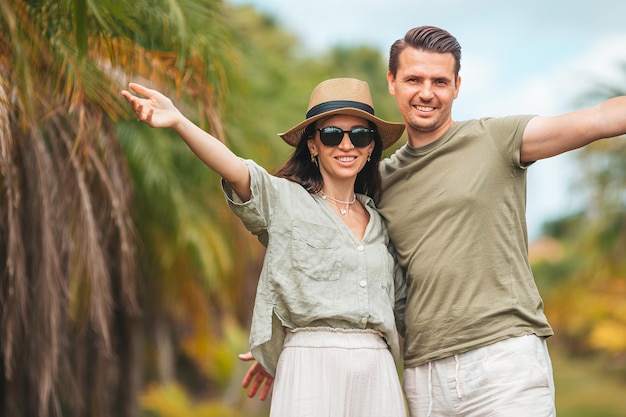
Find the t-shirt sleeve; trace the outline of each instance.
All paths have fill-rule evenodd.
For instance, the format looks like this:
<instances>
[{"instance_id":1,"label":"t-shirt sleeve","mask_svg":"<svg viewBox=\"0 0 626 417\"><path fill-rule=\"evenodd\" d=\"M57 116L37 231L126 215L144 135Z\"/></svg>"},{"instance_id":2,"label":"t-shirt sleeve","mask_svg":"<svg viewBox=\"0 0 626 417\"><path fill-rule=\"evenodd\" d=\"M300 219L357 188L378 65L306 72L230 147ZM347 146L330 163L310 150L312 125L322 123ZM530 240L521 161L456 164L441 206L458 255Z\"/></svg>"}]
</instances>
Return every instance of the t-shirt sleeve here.
<instances>
[{"instance_id":1,"label":"t-shirt sleeve","mask_svg":"<svg viewBox=\"0 0 626 417\"><path fill-rule=\"evenodd\" d=\"M506 159L514 166L521 169L525 169L531 164L522 164L520 152L524 131L528 123L536 115L516 115L489 119L488 126L495 144L501 154Z\"/></svg>"}]
</instances>

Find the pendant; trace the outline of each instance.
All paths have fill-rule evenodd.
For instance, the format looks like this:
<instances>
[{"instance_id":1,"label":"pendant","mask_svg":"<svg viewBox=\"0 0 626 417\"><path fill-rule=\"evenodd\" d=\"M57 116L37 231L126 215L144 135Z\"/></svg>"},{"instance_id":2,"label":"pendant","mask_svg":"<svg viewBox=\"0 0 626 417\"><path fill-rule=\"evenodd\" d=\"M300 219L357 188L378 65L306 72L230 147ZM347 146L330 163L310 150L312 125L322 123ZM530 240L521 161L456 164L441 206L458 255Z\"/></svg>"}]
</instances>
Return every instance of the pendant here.
<instances>
[{"instance_id":1,"label":"pendant","mask_svg":"<svg viewBox=\"0 0 626 417\"><path fill-rule=\"evenodd\" d=\"M340 212L342 215L346 215L347 214L347 210L345 209L340 209Z\"/></svg>"}]
</instances>

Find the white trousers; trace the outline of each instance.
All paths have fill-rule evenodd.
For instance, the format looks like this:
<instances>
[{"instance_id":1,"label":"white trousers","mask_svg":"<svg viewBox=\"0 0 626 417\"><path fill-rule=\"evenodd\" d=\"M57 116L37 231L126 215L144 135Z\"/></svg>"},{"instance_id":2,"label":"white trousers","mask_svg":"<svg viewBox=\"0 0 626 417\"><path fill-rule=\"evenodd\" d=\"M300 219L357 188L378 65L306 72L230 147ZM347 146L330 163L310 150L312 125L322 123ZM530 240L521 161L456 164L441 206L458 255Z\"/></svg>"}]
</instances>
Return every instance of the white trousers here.
<instances>
[{"instance_id":1,"label":"white trousers","mask_svg":"<svg viewBox=\"0 0 626 417\"><path fill-rule=\"evenodd\" d=\"M351 330L320 328L306 328L287 333L286 339L278 363L273 390L270 417L406 417L406 409L398 373L390 351L380 334L373 331Z\"/></svg>"},{"instance_id":2,"label":"white trousers","mask_svg":"<svg viewBox=\"0 0 626 417\"><path fill-rule=\"evenodd\" d=\"M415 367L405 369L403 380L405 393L411 417L555 417L554 387L551 363L545 339L532 335L506 339L491 345Z\"/></svg>"}]
</instances>

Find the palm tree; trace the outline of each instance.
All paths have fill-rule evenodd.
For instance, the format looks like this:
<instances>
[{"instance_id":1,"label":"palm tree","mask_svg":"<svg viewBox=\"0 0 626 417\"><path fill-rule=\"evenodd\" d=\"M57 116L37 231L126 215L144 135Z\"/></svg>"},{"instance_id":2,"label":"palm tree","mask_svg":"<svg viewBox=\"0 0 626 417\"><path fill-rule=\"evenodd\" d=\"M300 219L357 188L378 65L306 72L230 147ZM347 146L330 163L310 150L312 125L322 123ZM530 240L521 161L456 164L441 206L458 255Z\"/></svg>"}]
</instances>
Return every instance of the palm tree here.
<instances>
[{"instance_id":1,"label":"palm tree","mask_svg":"<svg viewBox=\"0 0 626 417\"><path fill-rule=\"evenodd\" d=\"M132 178L113 123L128 114L119 92L132 73L194 98L204 121L208 121L218 136L223 137L216 108L228 85L227 34L219 20L220 2L184 0L163 2L145 1L136 2L69 0L1 0L0 5L0 168L0 256L3 267L0 273L0 413L5 416L116 415L137 415L137 400L141 382L139 282L137 259L137 232L132 219ZM211 28L204 36L191 36L209 23Z\"/></svg>"}]
</instances>

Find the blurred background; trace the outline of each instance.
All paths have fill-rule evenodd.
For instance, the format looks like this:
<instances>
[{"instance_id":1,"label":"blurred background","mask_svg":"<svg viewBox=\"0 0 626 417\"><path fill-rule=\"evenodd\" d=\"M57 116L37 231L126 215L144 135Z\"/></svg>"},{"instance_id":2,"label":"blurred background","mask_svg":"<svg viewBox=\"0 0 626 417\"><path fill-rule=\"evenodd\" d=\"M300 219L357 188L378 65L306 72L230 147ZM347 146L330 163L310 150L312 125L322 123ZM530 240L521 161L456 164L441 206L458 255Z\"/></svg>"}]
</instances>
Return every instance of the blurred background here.
<instances>
[{"instance_id":1,"label":"blurred background","mask_svg":"<svg viewBox=\"0 0 626 417\"><path fill-rule=\"evenodd\" d=\"M281 165L292 150L275 135L303 119L311 89L324 78L346 76L368 80L380 118L401 121L385 79L388 46L412 27L427 24L443 27L457 37L463 48L461 92L453 113L455 120L520 113L558 114L626 94L626 3L606 0L500 2L475 0L435 2L331 0L303 3L284 0L158 0L126 2L119 0L0 0L0 393L0 416L238 417L267 415L269 403L247 398L240 382L249 364L238 362L237 353L248 351L248 331L263 248L227 209L217 176L206 168L173 133L138 124L119 92L132 80L169 94L182 111L244 158L252 158L271 171ZM534 164L529 170L528 199L529 249L535 275L556 335L549 340L555 374L558 414L562 417L626 417L626 142L623 137L600 141L581 150Z\"/></svg>"}]
</instances>

